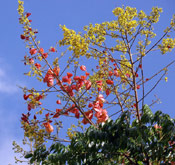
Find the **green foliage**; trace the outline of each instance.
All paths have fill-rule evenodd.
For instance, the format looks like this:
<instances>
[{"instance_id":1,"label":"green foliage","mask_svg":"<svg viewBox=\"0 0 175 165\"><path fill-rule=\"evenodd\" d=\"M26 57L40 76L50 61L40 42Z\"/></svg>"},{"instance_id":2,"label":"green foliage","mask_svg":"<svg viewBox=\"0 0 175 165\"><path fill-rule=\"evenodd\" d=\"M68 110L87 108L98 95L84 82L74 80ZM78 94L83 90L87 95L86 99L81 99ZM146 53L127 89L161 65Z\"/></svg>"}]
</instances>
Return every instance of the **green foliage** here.
<instances>
[{"instance_id":1,"label":"green foliage","mask_svg":"<svg viewBox=\"0 0 175 165\"><path fill-rule=\"evenodd\" d=\"M41 147L35 150L34 154L30 154L26 155L26 158L30 158L30 162L36 160L43 164L72 164L70 165L79 164L121 164L122 162L126 164L142 164L150 162L160 163L162 162L166 163L170 162L175 161L175 153L173 141L175 140L175 120L170 118L169 115L165 114L158 110L154 115L147 104L143 108L143 114L140 122L135 121L131 121L131 113L127 111L121 114L121 116L116 121L109 120L104 124L100 124L98 129L92 126L89 127L85 133L77 132L76 136L71 141L70 145L66 146L60 143L54 143L47 152L45 147Z\"/></svg>"}]
</instances>

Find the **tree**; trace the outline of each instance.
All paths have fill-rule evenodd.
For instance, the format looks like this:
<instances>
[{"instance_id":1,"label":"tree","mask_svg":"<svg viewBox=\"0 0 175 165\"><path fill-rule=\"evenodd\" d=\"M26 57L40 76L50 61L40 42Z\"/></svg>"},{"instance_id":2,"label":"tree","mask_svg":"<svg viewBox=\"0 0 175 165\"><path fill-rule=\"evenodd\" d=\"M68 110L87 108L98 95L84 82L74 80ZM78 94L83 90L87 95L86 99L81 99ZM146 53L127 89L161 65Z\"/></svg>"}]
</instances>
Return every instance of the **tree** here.
<instances>
[{"instance_id":1,"label":"tree","mask_svg":"<svg viewBox=\"0 0 175 165\"><path fill-rule=\"evenodd\" d=\"M153 32L153 26L158 22L162 9L157 7L153 7L151 13L148 15L142 11L137 12L136 8L126 7L117 7L113 11L116 20L93 25L85 26L83 33L77 33L73 30L69 29L65 26L60 26L63 31L63 39L50 48L45 52L37 38L38 31L31 27L30 13L24 12L23 2L19 0L18 12L20 16L19 21L23 28L23 33L20 37L25 43L28 50L28 54L24 56L24 64L31 67L29 71L26 75L35 77L42 84L39 89L23 87L24 96L24 100L26 100L28 112L22 114L21 123L24 130L25 142L30 141L31 151L25 154L25 158L30 159L30 163L42 162L44 164L106 164L137 164L170 163L175 161L174 154L174 137L175 132L174 127L175 121L168 116L160 111L153 114L150 108L156 101L149 105L145 104L145 98L150 94L163 78L167 79L168 67L172 65L175 61L173 61L145 79L144 61L145 57L153 51L160 51L162 55L171 52L175 45L175 39L170 37L171 32L175 30L175 17L174 15L170 25L165 29L164 33L155 43L151 44L151 39L157 35ZM67 133L69 140L59 137L59 131L62 126L61 116L73 117L80 121L77 126L73 122ZM52 93L55 97L54 103L60 108L50 109L43 106L42 105ZM154 86L147 92L145 88L153 78L157 80ZM83 65L81 59L89 60L94 66ZM61 54L58 50L57 45L66 47L66 51ZM62 59L67 60L67 64L62 69L60 66ZM46 139L55 143L49 147L46 147ZM60 142L68 142L67 147ZM67 54L70 55L68 59Z\"/></svg>"}]
</instances>

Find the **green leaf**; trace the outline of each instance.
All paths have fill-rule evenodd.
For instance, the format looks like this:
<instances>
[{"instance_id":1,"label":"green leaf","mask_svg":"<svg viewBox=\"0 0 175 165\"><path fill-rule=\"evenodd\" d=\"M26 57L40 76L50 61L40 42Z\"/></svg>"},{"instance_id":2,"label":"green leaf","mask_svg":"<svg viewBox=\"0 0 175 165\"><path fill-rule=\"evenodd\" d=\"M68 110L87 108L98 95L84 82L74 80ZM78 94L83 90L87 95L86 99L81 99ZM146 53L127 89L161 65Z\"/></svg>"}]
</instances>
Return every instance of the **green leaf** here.
<instances>
[{"instance_id":1,"label":"green leaf","mask_svg":"<svg viewBox=\"0 0 175 165\"><path fill-rule=\"evenodd\" d=\"M137 161L138 165L144 165L143 162L139 161L138 162Z\"/></svg>"},{"instance_id":2,"label":"green leaf","mask_svg":"<svg viewBox=\"0 0 175 165\"><path fill-rule=\"evenodd\" d=\"M26 160L27 159L32 157L34 155L31 153L29 153L25 155Z\"/></svg>"},{"instance_id":3,"label":"green leaf","mask_svg":"<svg viewBox=\"0 0 175 165\"><path fill-rule=\"evenodd\" d=\"M141 123L144 124L151 122L153 117L153 114L151 110L148 105L145 104L143 108L143 114L141 118Z\"/></svg>"}]
</instances>

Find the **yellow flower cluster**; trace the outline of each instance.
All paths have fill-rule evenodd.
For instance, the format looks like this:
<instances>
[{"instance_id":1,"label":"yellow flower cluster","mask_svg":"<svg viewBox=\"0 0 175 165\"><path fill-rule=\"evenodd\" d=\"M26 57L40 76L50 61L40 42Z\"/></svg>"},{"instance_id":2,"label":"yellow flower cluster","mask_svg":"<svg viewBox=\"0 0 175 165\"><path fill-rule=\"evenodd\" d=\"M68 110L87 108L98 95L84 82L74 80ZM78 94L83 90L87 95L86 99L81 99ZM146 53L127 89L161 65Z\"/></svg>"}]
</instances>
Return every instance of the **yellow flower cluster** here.
<instances>
[{"instance_id":1,"label":"yellow flower cluster","mask_svg":"<svg viewBox=\"0 0 175 165\"><path fill-rule=\"evenodd\" d=\"M22 16L24 12L24 6L23 8L24 2L19 0L18 1L18 14Z\"/></svg>"},{"instance_id":2,"label":"yellow flower cluster","mask_svg":"<svg viewBox=\"0 0 175 165\"><path fill-rule=\"evenodd\" d=\"M121 78L121 81L125 82L127 80L125 79L132 78L132 74L131 69L132 68L131 64L128 60L124 55L121 55L121 60L120 64L121 68L120 69L119 74Z\"/></svg>"},{"instance_id":3,"label":"yellow flower cluster","mask_svg":"<svg viewBox=\"0 0 175 165\"><path fill-rule=\"evenodd\" d=\"M148 16L148 20L152 21L150 22L153 23L157 23L159 21L160 13L164 12L163 11L162 8L154 7L153 6L150 16Z\"/></svg>"},{"instance_id":4,"label":"yellow flower cluster","mask_svg":"<svg viewBox=\"0 0 175 165\"><path fill-rule=\"evenodd\" d=\"M71 29L66 28L65 24L64 26L61 26L62 31L63 29L64 35L63 33L64 37L63 39L59 41L60 46L69 45L68 50L73 51L73 52L77 58L79 58L81 54L82 56L85 55L88 49L89 43L85 38L80 35L80 33L76 34L77 33L73 30L69 30Z\"/></svg>"},{"instance_id":5,"label":"yellow flower cluster","mask_svg":"<svg viewBox=\"0 0 175 165\"><path fill-rule=\"evenodd\" d=\"M76 134L77 130L76 132L77 125L76 127L73 123L70 128L67 129L67 135L69 138L70 139L71 139L76 136Z\"/></svg>"},{"instance_id":6,"label":"yellow flower cluster","mask_svg":"<svg viewBox=\"0 0 175 165\"><path fill-rule=\"evenodd\" d=\"M117 31L119 28L118 21L113 21L109 22L105 22L107 29L108 30L113 31ZM112 38L116 38L119 36L114 34L114 33L111 33Z\"/></svg>"},{"instance_id":7,"label":"yellow flower cluster","mask_svg":"<svg viewBox=\"0 0 175 165\"><path fill-rule=\"evenodd\" d=\"M28 17L24 14L24 6L23 8L24 2L19 0L18 3L18 14L20 15L19 22L19 23L24 25L24 29L28 30L29 28L28 27L30 24Z\"/></svg>"},{"instance_id":8,"label":"yellow flower cluster","mask_svg":"<svg viewBox=\"0 0 175 165\"><path fill-rule=\"evenodd\" d=\"M28 17L32 14L30 13L24 13L24 6L23 8L24 2L19 0L18 1L18 12L20 16L19 21L19 22L22 26L23 24L24 34L20 36L23 37L20 39L24 39L24 40L26 43L26 47L28 48L32 48L34 47L32 41L32 36L34 40L34 38L36 30L32 29L31 26L31 20L28 19ZM39 42L40 41L36 42L39 43Z\"/></svg>"},{"instance_id":9,"label":"yellow flower cluster","mask_svg":"<svg viewBox=\"0 0 175 165\"><path fill-rule=\"evenodd\" d=\"M116 8L112 11L115 16L118 16L124 14L124 9L119 7Z\"/></svg>"},{"instance_id":10,"label":"yellow flower cluster","mask_svg":"<svg viewBox=\"0 0 175 165\"><path fill-rule=\"evenodd\" d=\"M113 14L118 17L118 22L120 29L119 27L119 32L121 32L123 36L124 34L125 36L126 32L130 35L132 35L136 30L136 28L138 25L137 21L133 19L137 17L137 12L136 8L126 7L125 9L123 8L118 7L113 10Z\"/></svg>"},{"instance_id":11,"label":"yellow flower cluster","mask_svg":"<svg viewBox=\"0 0 175 165\"><path fill-rule=\"evenodd\" d=\"M141 10L138 14L138 18L141 20L142 20L148 16Z\"/></svg>"},{"instance_id":12,"label":"yellow flower cluster","mask_svg":"<svg viewBox=\"0 0 175 165\"><path fill-rule=\"evenodd\" d=\"M145 35L147 39L147 37L153 38L157 35L155 33L150 30L141 30L140 33L141 35Z\"/></svg>"},{"instance_id":13,"label":"yellow flower cluster","mask_svg":"<svg viewBox=\"0 0 175 165\"><path fill-rule=\"evenodd\" d=\"M100 24L95 24L95 25L94 27L91 23L89 26L85 26L84 29L86 32L87 30L87 35L84 35L91 40L93 45L94 45L95 42L96 44L100 45L104 42L106 38L104 37L106 34L106 24L104 23Z\"/></svg>"},{"instance_id":14,"label":"yellow flower cluster","mask_svg":"<svg viewBox=\"0 0 175 165\"><path fill-rule=\"evenodd\" d=\"M100 47L104 47L104 43L107 37L109 36L112 38L117 38L116 42L118 43L112 47L109 47L109 50L113 52L115 51L119 51L123 53L124 55L127 51L127 46L121 38L127 35L134 37L138 25L140 25L144 28L140 31L140 34L145 36L145 43L142 44L146 45L146 46L150 44L149 38L153 38L157 35L153 32L152 23L156 23L158 21L160 14L162 11L162 9L157 7L152 8L151 14L148 16L141 10L138 14L136 8L129 7L127 6L126 8L122 7L122 8L118 7L113 10L113 14L117 17L117 20L112 21L108 22L104 22L100 24L95 24L94 27L91 23L89 26L85 26L84 29L87 32L83 35L80 33L76 34L76 32L67 28L65 27L67 26L61 26L62 29L64 33L64 37L60 42L60 46L65 45L69 45L68 50L73 51L77 58L84 55L88 58L93 57L96 59L102 57L100 56L99 56L98 52L91 49L89 48L91 47L95 45L95 46ZM145 45L144 47L141 54L145 55L144 54L143 50L145 50Z\"/></svg>"},{"instance_id":15,"label":"yellow flower cluster","mask_svg":"<svg viewBox=\"0 0 175 165\"><path fill-rule=\"evenodd\" d=\"M24 136L29 138L31 140L29 141L34 141L34 148L38 147L40 144L44 143L45 139L44 141L44 135L45 129L40 129L38 124L33 120L32 119L32 124L29 125L27 122L22 121L21 123L25 131L24 134Z\"/></svg>"},{"instance_id":16,"label":"yellow flower cluster","mask_svg":"<svg viewBox=\"0 0 175 165\"><path fill-rule=\"evenodd\" d=\"M161 45L158 45L159 49L160 49L162 54L164 54L168 52L171 52L172 50L175 46L175 39L169 38L165 39L164 40L163 38L162 43Z\"/></svg>"},{"instance_id":17,"label":"yellow flower cluster","mask_svg":"<svg viewBox=\"0 0 175 165\"><path fill-rule=\"evenodd\" d=\"M121 51L122 53L126 53L127 49L126 45L125 45L124 41L118 40L116 40L117 44L115 47L115 48L117 51Z\"/></svg>"},{"instance_id":18,"label":"yellow flower cluster","mask_svg":"<svg viewBox=\"0 0 175 165\"><path fill-rule=\"evenodd\" d=\"M174 14L172 20L171 18L171 23L170 26L171 24L171 28L172 26L175 31L175 14Z\"/></svg>"},{"instance_id":19,"label":"yellow flower cluster","mask_svg":"<svg viewBox=\"0 0 175 165\"><path fill-rule=\"evenodd\" d=\"M145 56L145 50L146 52L145 47L145 43L141 40L142 41L138 41L137 50L138 50L140 55L143 56ZM147 45L150 44L151 41L148 41L147 39L148 44L147 42Z\"/></svg>"}]
</instances>

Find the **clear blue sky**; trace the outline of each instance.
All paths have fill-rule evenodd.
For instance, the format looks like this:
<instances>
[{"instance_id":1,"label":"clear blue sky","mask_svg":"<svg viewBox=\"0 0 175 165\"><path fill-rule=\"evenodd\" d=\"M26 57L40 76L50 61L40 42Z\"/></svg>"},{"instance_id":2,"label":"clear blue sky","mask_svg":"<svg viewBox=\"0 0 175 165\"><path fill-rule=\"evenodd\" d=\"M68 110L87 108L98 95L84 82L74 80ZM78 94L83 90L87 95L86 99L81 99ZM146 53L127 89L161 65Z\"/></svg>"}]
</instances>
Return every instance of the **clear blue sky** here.
<instances>
[{"instance_id":1,"label":"clear blue sky","mask_svg":"<svg viewBox=\"0 0 175 165\"><path fill-rule=\"evenodd\" d=\"M20 38L20 34L22 33L22 28L18 23L17 0L1 0L0 7L0 22L1 20L0 30L0 103L0 164L5 165L9 163L14 164L13 158L14 154L11 150L12 146L12 141L15 140L21 144L21 140L23 136L22 130L20 127L20 121L21 113L26 111L26 105L25 105L22 97L23 93L16 85L27 86L31 87L34 86L33 81L22 75L26 68L21 61L24 55L27 51L23 42ZM25 4L25 10L32 13L32 27L38 29L39 33L38 37L41 42L41 45L46 49L55 44L55 42L62 38L62 33L59 28L59 24L64 24L69 28L73 29L76 31L81 31L84 25L93 24L114 19L112 11L115 7L121 7L123 3L126 6L136 7L139 10L143 9L146 13L150 13L152 7L155 6L162 7L164 12L161 15L159 24L155 29L159 37L162 33L163 29L168 25L172 16L175 12L175 0L98 0L24 0ZM154 111L160 109L165 112L170 114L173 117L175 117L175 111L174 107L175 97L174 95L175 91L175 66L171 66L168 76L168 83L161 82L159 86L152 94L152 95L156 94L161 99L162 103L154 106ZM146 57L146 62L150 66L146 68L148 73L156 71L162 66L162 67L169 63L171 60L175 59L175 49L173 51L165 57L165 56L154 54L152 56Z\"/></svg>"}]
</instances>

